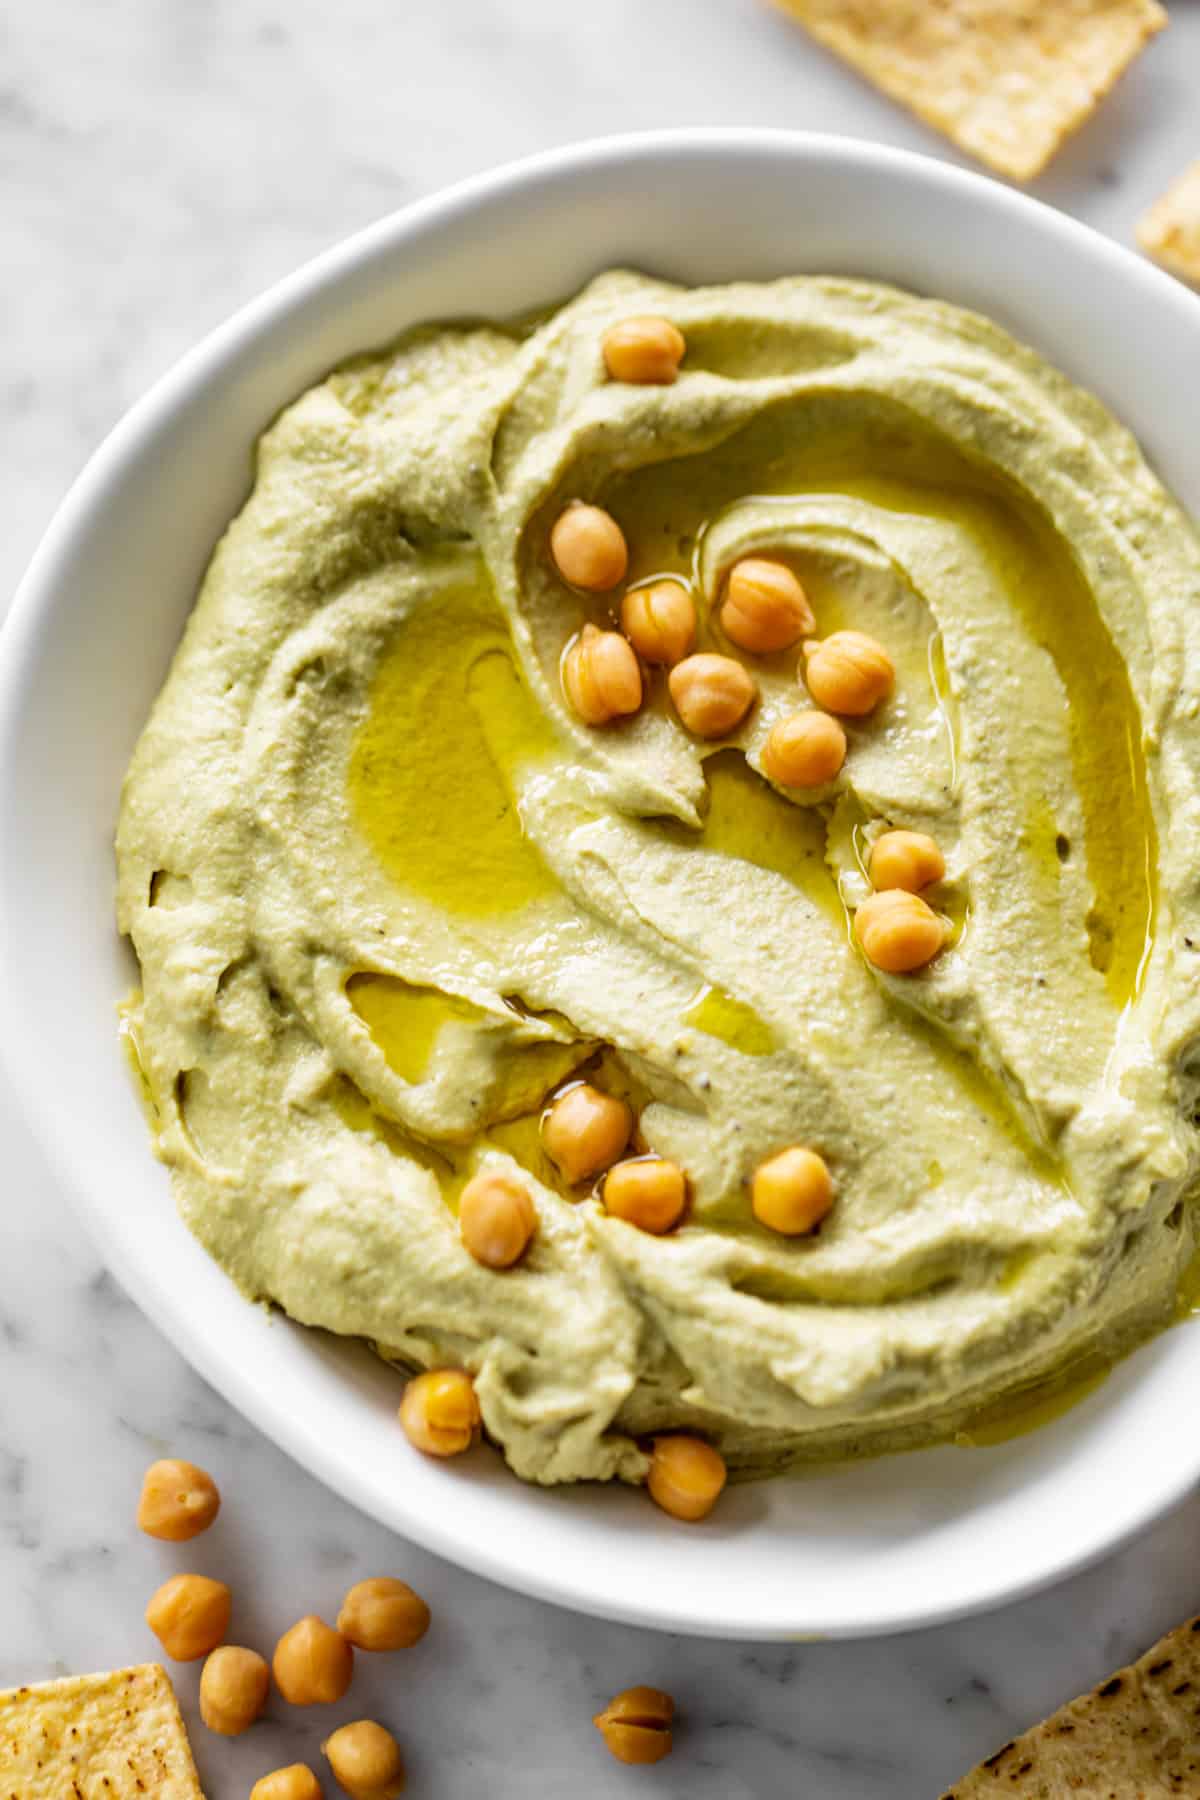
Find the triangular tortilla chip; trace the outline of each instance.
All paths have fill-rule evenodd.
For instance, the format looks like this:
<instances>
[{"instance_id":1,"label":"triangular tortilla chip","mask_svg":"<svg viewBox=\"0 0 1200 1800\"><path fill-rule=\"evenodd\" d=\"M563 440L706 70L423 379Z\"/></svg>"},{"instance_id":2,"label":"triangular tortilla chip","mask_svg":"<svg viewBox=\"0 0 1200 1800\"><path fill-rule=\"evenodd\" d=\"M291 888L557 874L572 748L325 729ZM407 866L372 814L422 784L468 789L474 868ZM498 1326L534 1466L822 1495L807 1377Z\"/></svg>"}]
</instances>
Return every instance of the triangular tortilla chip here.
<instances>
[{"instance_id":1,"label":"triangular tortilla chip","mask_svg":"<svg viewBox=\"0 0 1200 1800\"><path fill-rule=\"evenodd\" d=\"M1170 271L1200 287L1200 160L1187 169L1145 215L1139 224L1137 233L1139 242L1148 254Z\"/></svg>"},{"instance_id":2,"label":"triangular tortilla chip","mask_svg":"<svg viewBox=\"0 0 1200 1800\"><path fill-rule=\"evenodd\" d=\"M1082 124L1152 35L1167 23L1167 14L1157 0L940 0L775 0L825 46L842 56L870 81L1000 173L1025 182L1038 174L1070 133Z\"/></svg>"},{"instance_id":3,"label":"triangular tortilla chip","mask_svg":"<svg viewBox=\"0 0 1200 1800\"><path fill-rule=\"evenodd\" d=\"M997 1752L943 1796L943 1800L970 1800L1002 1794L1018 1800L1053 1800L1073 1796L1078 1800L1169 1800L1200 1795L1200 1621L1199 1617L1173 1630L1137 1661Z\"/></svg>"},{"instance_id":4,"label":"triangular tortilla chip","mask_svg":"<svg viewBox=\"0 0 1200 1800\"><path fill-rule=\"evenodd\" d=\"M17 1795L22 1800L148 1800L204 1800L171 1683L160 1666L144 1665L113 1672L65 1679L0 1692L0 1796Z\"/></svg>"}]
</instances>

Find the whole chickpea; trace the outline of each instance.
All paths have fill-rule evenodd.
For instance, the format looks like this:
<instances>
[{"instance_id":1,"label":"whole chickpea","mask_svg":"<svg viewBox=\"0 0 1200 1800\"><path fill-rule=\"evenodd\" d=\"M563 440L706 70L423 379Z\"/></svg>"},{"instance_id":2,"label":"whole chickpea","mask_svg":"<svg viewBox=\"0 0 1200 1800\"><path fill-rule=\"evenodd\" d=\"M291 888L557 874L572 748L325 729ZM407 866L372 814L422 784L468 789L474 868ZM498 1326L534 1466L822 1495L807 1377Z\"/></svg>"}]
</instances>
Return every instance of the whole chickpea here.
<instances>
[{"instance_id":1,"label":"whole chickpea","mask_svg":"<svg viewBox=\"0 0 1200 1800\"><path fill-rule=\"evenodd\" d=\"M894 828L881 834L872 847L869 862L869 872L875 890L901 889L916 894L945 876L945 859L935 840L927 834Z\"/></svg>"},{"instance_id":2,"label":"whole chickpea","mask_svg":"<svg viewBox=\"0 0 1200 1800\"><path fill-rule=\"evenodd\" d=\"M665 318L650 316L628 318L609 328L601 341L607 372L612 379L623 383L665 385L673 384L686 351L686 339L675 325Z\"/></svg>"},{"instance_id":3,"label":"whole chickpea","mask_svg":"<svg viewBox=\"0 0 1200 1800\"><path fill-rule=\"evenodd\" d=\"M845 732L837 720L826 713L811 710L794 714L780 720L772 727L762 752L762 766L769 779L784 787L811 788L825 785L836 777L844 764L847 747Z\"/></svg>"},{"instance_id":4,"label":"whole chickpea","mask_svg":"<svg viewBox=\"0 0 1200 1800\"><path fill-rule=\"evenodd\" d=\"M353 1672L353 1649L343 1636L315 1615L307 1615L285 1632L277 1642L272 1661L272 1669L279 1692L292 1705L332 1704L343 1698L351 1683Z\"/></svg>"},{"instance_id":5,"label":"whole chickpea","mask_svg":"<svg viewBox=\"0 0 1200 1800\"><path fill-rule=\"evenodd\" d=\"M137 1513L137 1523L142 1531L158 1539L175 1542L189 1541L210 1527L217 1516L220 1505L220 1494L210 1475L198 1466L184 1460L164 1459L151 1464L144 1477Z\"/></svg>"},{"instance_id":6,"label":"whole chickpea","mask_svg":"<svg viewBox=\"0 0 1200 1800\"><path fill-rule=\"evenodd\" d=\"M602 508L575 500L558 516L550 532L550 551L557 570L567 583L586 592L608 592L624 579L628 564L628 552L624 535L616 521Z\"/></svg>"},{"instance_id":7,"label":"whole chickpea","mask_svg":"<svg viewBox=\"0 0 1200 1800\"><path fill-rule=\"evenodd\" d=\"M607 1174L603 1189L604 1207L609 1214L654 1235L662 1235L670 1231L681 1219L687 1205L687 1186L685 1174L677 1163L658 1156L644 1156L617 1163Z\"/></svg>"},{"instance_id":8,"label":"whole chickpea","mask_svg":"<svg viewBox=\"0 0 1200 1800\"><path fill-rule=\"evenodd\" d=\"M410 1380L405 1390L399 1411L401 1424L410 1442L425 1454L441 1458L462 1454L472 1446L481 1426L481 1411L470 1376L461 1370L449 1368L425 1372Z\"/></svg>"},{"instance_id":9,"label":"whole chickpea","mask_svg":"<svg viewBox=\"0 0 1200 1800\"><path fill-rule=\"evenodd\" d=\"M567 700L580 719L589 726L599 726L639 711L643 697L642 675L633 648L618 632L600 630L588 622L564 650L561 666L561 681Z\"/></svg>"},{"instance_id":10,"label":"whole chickpea","mask_svg":"<svg viewBox=\"0 0 1200 1800\"><path fill-rule=\"evenodd\" d=\"M208 1728L221 1735L230 1736L240 1735L256 1721L265 1707L270 1685L270 1672L264 1659L254 1651L243 1647L225 1645L213 1650L206 1660L201 1674L199 1696L201 1717Z\"/></svg>"},{"instance_id":11,"label":"whole chickpea","mask_svg":"<svg viewBox=\"0 0 1200 1800\"><path fill-rule=\"evenodd\" d=\"M844 629L823 640L812 640L804 644L805 667L804 680L816 704L832 713L854 716L866 715L891 694L895 679L894 665L884 646L866 633Z\"/></svg>"},{"instance_id":12,"label":"whole chickpea","mask_svg":"<svg viewBox=\"0 0 1200 1800\"><path fill-rule=\"evenodd\" d=\"M811 1231L831 1209L833 1202L833 1182L826 1162L816 1151L804 1146L791 1146L760 1164L753 1175L751 1199L754 1216L767 1228L788 1236L805 1234Z\"/></svg>"},{"instance_id":13,"label":"whole chickpea","mask_svg":"<svg viewBox=\"0 0 1200 1800\"><path fill-rule=\"evenodd\" d=\"M911 973L927 965L945 945L946 931L943 921L919 896L900 889L886 889L869 896L856 910L854 922L854 936L869 961L882 971L895 974Z\"/></svg>"},{"instance_id":14,"label":"whole chickpea","mask_svg":"<svg viewBox=\"0 0 1200 1800\"><path fill-rule=\"evenodd\" d=\"M689 589L677 580L664 578L641 587L628 590L623 598L621 612L622 630L639 656L650 664L673 665L682 660L692 648L696 630L696 608Z\"/></svg>"},{"instance_id":15,"label":"whole chickpea","mask_svg":"<svg viewBox=\"0 0 1200 1800\"><path fill-rule=\"evenodd\" d=\"M312 1771L306 1764L296 1763L263 1776L254 1785L251 1791L250 1800L323 1800L321 1785Z\"/></svg>"},{"instance_id":16,"label":"whole chickpea","mask_svg":"<svg viewBox=\"0 0 1200 1800\"><path fill-rule=\"evenodd\" d=\"M361 1720L340 1727L321 1747L335 1777L351 1800L394 1800L404 1791L405 1771L399 1746L391 1733L373 1721Z\"/></svg>"},{"instance_id":17,"label":"whole chickpea","mask_svg":"<svg viewBox=\"0 0 1200 1800\"><path fill-rule=\"evenodd\" d=\"M483 1171L467 1182L460 1196L458 1218L462 1240L469 1253L484 1266L496 1270L508 1269L523 1257L536 1231L537 1215L527 1187L514 1176L496 1172Z\"/></svg>"},{"instance_id":18,"label":"whole chickpea","mask_svg":"<svg viewBox=\"0 0 1200 1800\"><path fill-rule=\"evenodd\" d=\"M338 1630L356 1648L370 1652L388 1652L413 1646L426 1634L430 1623L430 1607L406 1583L391 1578L370 1578L355 1584L347 1593L337 1619Z\"/></svg>"},{"instance_id":19,"label":"whole chickpea","mask_svg":"<svg viewBox=\"0 0 1200 1800\"><path fill-rule=\"evenodd\" d=\"M664 1692L647 1686L637 1686L618 1694L592 1721L602 1734L607 1748L616 1759L627 1764L643 1765L659 1762L672 1750L672 1727L675 1709L672 1697Z\"/></svg>"},{"instance_id":20,"label":"whole chickpea","mask_svg":"<svg viewBox=\"0 0 1200 1800\"><path fill-rule=\"evenodd\" d=\"M682 723L689 732L704 739L717 739L728 735L740 725L757 697L757 685L746 669L732 658L712 653L702 652L687 657L672 668L668 677L670 695Z\"/></svg>"},{"instance_id":21,"label":"whole chickpea","mask_svg":"<svg viewBox=\"0 0 1200 1800\"><path fill-rule=\"evenodd\" d=\"M660 1508L675 1518L689 1522L700 1521L711 1512L725 1485L727 1476L726 1465L719 1452L703 1440L684 1433L671 1433L654 1438L647 1484L650 1496Z\"/></svg>"},{"instance_id":22,"label":"whole chickpea","mask_svg":"<svg viewBox=\"0 0 1200 1800\"><path fill-rule=\"evenodd\" d=\"M624 1100L601 1091L589 1083L581 1082L569 1088L551 1103L542 1120L542 1142L547 1154L570 1184L576 1184L593 1177L616 1162L628 1144L634 1125L632 1110Z\"/></svg>"},{"instance_id":23,"label":"whole chickpea","mask_svg":"<svg viewBox=\"0 0 1200 1800\"><path fill-rule=\"evenodd\" d=\"M145 1613L146 1623L158 1638L168 1656L177 1661L194 1661L206 1656L222 1642L228 1630L231 1610L231 1593L227 1584L195 1574L182 1574L169 1579L152 1596Z\"/></svg>"},{"instance_id":24,"label":"whole chickpea","mask_svg":"<svg viewBox=\"0 0 1200 1800\"><path fill-rule=\"evenodd\" d=\"M756 655L786 649L815 628L815 618L802 585L788 565L768 558L747 557L734 564L728 576L719 620L726 636L739 647Z\"/></svg>"}]
</instances>

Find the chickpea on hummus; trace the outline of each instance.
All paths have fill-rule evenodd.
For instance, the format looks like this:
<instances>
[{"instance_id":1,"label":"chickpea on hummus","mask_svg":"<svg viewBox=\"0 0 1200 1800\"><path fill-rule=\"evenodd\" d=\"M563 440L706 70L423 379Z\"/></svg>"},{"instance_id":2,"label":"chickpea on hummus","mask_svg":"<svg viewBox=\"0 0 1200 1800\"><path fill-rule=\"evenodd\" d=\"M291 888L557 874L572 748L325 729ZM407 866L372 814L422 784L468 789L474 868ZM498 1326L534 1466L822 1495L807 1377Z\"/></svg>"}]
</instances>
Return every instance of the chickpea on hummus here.
<instances>
[{"instance_id":1,"label":"chickpea on hummus","mask_svg":"<svg viewBox=\"0 0 1200 1800\"><path fill-rule=\"evenodd\" d=\"M644 1481L669 1512L701 1517L726 1477L944 1439L1003 1398L1130 1344L1168 1321L1194 1238L1189 1198L1200 1160L1200 551L1193 529L1105 408L982 317L872 284L821 277L693 290L614 272L532 325L430 325L339 369L289 407L261 440L253 492L216 550L183 642L129 768L118 831L119 917L143 970L126 1024L185 1221L247 1294L446 1380L412 1390L406 1426L430 1454L453 1454L484 1430L527 1481Z\"/></svg>"}]
</instances>

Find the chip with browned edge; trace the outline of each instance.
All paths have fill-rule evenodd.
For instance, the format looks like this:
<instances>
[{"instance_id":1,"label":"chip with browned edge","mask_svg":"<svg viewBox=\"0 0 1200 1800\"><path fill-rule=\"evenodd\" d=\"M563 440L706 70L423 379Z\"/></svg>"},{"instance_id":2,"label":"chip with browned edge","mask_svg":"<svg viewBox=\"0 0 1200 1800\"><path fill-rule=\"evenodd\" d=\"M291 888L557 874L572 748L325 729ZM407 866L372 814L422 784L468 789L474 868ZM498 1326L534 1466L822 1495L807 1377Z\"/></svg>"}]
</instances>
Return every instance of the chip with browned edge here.
<instances>
[{"instance_id":1,"label":"chip with browned edge","mask_svg":"<svg viewBox=\"0 0 1200 1800\"><path fill-rule=\"evenodd\" d=\"M67 1678L0 1692L0 1795L29 1800L147 1800L203 1800L188 1740L169 1679L158 1665L144 1665L111 1672Z\"/></svg>"},{"instance_id":2,"label":"chip with browned edge","mask_svg":"<svg viewBox=\"0 0 1200 1800\"><path fill-rule=\"evenodd\" d=\"M1159 0L775 0L825 46L841 56L878 87L998 172L1023 182L1037 176L1070 133L1082 124L1144 45L1168 20Z\"/></svg>"},{"instance_id":3,"label":"chip with browned edge","mask_svg":"<svg viewBox=\"0 0 1200 1800\"><path fill-rule=\"evenodd\" d=\"M1140 1659L998 1751L945 1795L942 1800L976 1800L1000 1793L1018 1800L1058 1800L1070 1796L1100 1800L1158 1800L1200 1794L1200 1621L1198 1617L1170 1632Z\"/></svg>"},{"instance_id":4,"label":"chip with browned edge","mask_svg":"<svg viewBox=\"0 0 1200 1800\"><path fill-rule=\"evenodd\" d=\"M1200 161L1196 161L1176 180L1143 217L1138 226L1138 240L1148 254L1170 271L1200 287Z\"/></svg>"}]
</instances>

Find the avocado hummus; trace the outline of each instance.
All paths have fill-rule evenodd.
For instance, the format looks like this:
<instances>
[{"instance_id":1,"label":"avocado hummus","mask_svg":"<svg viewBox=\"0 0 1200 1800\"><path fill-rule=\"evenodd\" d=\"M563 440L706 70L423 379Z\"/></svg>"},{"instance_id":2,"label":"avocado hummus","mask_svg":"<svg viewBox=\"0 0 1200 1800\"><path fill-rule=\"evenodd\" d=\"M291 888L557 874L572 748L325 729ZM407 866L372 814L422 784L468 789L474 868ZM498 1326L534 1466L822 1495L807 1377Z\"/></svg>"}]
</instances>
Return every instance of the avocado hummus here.
<instances>
[{"instance_id":1,"label":"avocado hummus","mask_svg":"<svg viewBox=\"0 0 1200 1800\"><path fill-rule=\"evenodd\" d=\"M185 1221L245 1292L408 1365L471 1370L488 1432L523 1479L644 1477L647 1434L674 1425L707 1435L741 1473L944 1438L1005 1397L1120 1351L1168 1319L1192 1243L1200 1024L1200 555L1193 530L1108 410L982 317L872 284L816 277L691 291L616 272L531 324L429 326L341 368L290 406L261 440L252 495L222 540L125 784L118 839L119 917L143 971L128 1023ZM622 594L576 594L554 572L547 536L563 506L579 497L608 509L629 543L629 582L679 573L699 601L701 648L725 651L714 606L729 565L749 553L787 561L803 583L822 634L854 627L888 646L896 691L870 718L848 719L845 767L827 788L787 794L759 773L770 725L803 702L795 650L751 659L760 699L731 741L697 742L673 715L660 669L637 716L590 730L564 704L559 659L584 622L610 625ZM607 1214L590 1185L566 1187L542 1150L538 1117L554 1089L581 1076L632 1101L645 1145L687 1171L691 1207L680 1229L659 1238ZM873 837L890 825L932 834L948 866L930 900L954 927L944 952L920 974L889 977L863 959L850 930ZM538 1211L537 1237L519 1266L493 1271L465 1251L454 1212L465 1179L488 1168L521 1174ZM785 1239L755 1222L746 1183L760 1160L795 1142L820 1149L838 1195L819 1232ZM640 387L606 380L600 338L618 320L667 316L688 341L677 383Z\"/></svg>"}]
</instances>

